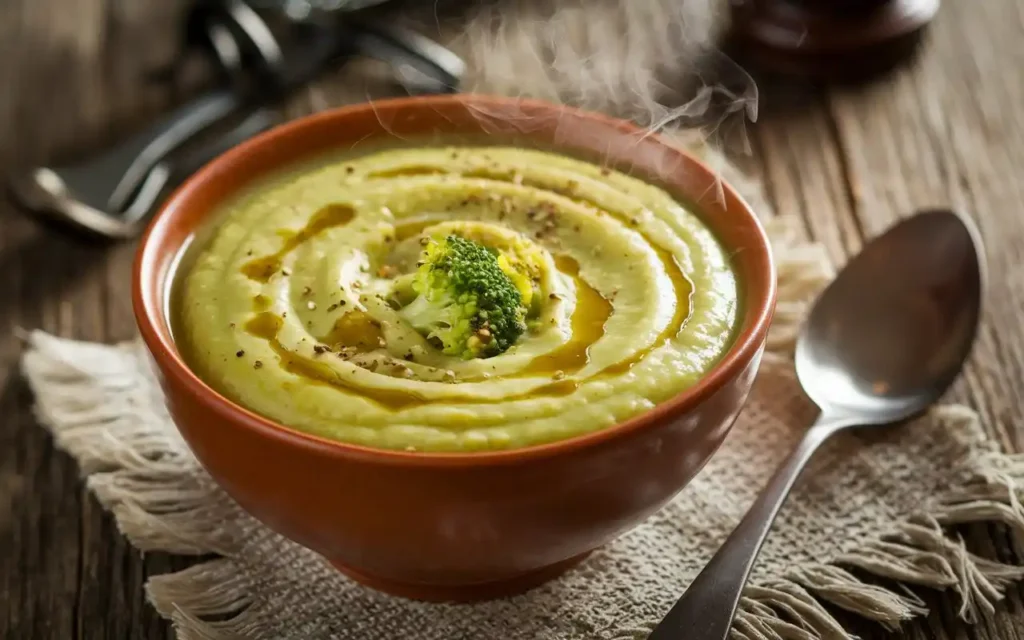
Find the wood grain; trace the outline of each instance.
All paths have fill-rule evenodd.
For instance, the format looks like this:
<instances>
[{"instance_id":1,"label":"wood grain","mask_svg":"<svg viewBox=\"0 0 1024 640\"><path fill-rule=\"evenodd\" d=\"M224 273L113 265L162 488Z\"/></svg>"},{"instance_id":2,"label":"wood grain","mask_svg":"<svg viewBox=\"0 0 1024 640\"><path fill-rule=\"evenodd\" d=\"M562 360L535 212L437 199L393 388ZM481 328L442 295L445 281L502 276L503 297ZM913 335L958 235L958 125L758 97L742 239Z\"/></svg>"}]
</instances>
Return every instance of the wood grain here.
<instances>
[{"instance_id":1,"label":"wood grain","mask_svg":"<svg viewBox=\"0 0 1024 640\"><path fill-rule=\"evenodd\" d=\"M947 1L918 64L873 87L849 88L767 83L762 120L753 131L754 156L742 159L763 180L776 212L801 214L809 236L818 239L840 261L897 218L923 205L951 205L969 211L979 223L989 249L992 292L984 330L971 366L952 397L978 408L993 436L1008 450L1024 449L1022 383L1024 376L1024 335L1019 318L1024 301L1024 182L1018 178L1024 153L1024 0L960 1ZM170 638L170 629L145 602L142 586L147 576L186 566L190 559L134 551L83 486L73 461L57 450L31 416L31 399L15 368L20 345L11 337L17 327L40 328L62 335L94 340L123 340L134 334L127 289L132 247L83 242L37 225L6 201L0 201L0 336L0 404L0 638ZM176 56L174 25L184 3L165 0L4 0L0 12L0 176L27 164L73 158L134 130L188 94L181 84L153 83L145 78ZM1017 589L993 617L971 627L956 619L953 598L925 593L932 614L905 628L905 637L990 640L1024 638L1024 591ZM979 552L1012 558L1006 531L973 528L966 541ZM328 84L291 104L289 114L343 99L337 85ZM846 618L863 638L890 638L874 626Z\"/></svg>"},{"instance_id":2,"label":"wood grain","mask_svg":"<svg viewBox=\"0 0 1024 640\"><path fill-rule=\"evenodd\" d=\"M1021 212L1024 190L1017 171L1024 159L1024 115L1018 107L1024 88L1019 74L1004 74L1000 70L1024 64L1024 48L997 44L1005 38L1019 38L1023 27L1017 3L952 4L936 27L932 47L915 70L901 75L889 88L864 92L840 91L832 93L830 107L838 125L840 141L847 149L858 208L867 231L873 233L914 207L946 203L972 214L979 225L987 246L992 277L987 319L978 344L975 360L966 377L968 395L1005 446L1020 449L1019 425L1024 414L1020 384L1024 352L1019 320L1014 317L1024 305L1024 281L1018 274L1024 235Z\"/></svg>"},{"instance_id":3,"label":"wood grain","mask_svg":"<svg viewBox=\"0 0 1024 640\"><path fill-rule=\"evenodd\" d=\"M755 128L755 143L770 199L778 211L802 214L810 237L821 241L838 262L855 253L865 240L921 207L944 206L968 212L979 225L988 253L990 284L987 314L973 358L949 399L969 404L980 412L988 432L1008 450L1022 450L1024 335L1018 314L1024 306L1024 277L1019 266L1024 246L1024 186L1018 176L1024 153L1024 112L1018 107L1024 87L1024 74L1004 72L1024 64L1024 48L1016 44L1024 34L1024 1L986 3L946 3L918 60L880 84L855 87L797 85L775 81L764 85L766 118ZM929 593L926 601L932 613L922 622L906 626L907 636L918 638L1018 638L1024 625L1023 589L1017 587L997 614L972 628L955 617L955 599ZM1013 557L1004 531L973 528L966 541L975 551L1009 559ZM888 636L855 620L848 621L864 638L883 638Z\"/></svg>"},{"instance_id":4,"label":"wood grain","mask_svg":"<svg viewBox=\"0 0 1024 640\"><path fill-rule=\"evenodd\" d=\"M117 531L116 525L84 488L73 461L55 449L31 416L31 399L15 368L19 345L11 338L15 328L40 328L63 335L92 340L122 340L134 333L127 288L132 249L87 242L41 228L4 200L0 208L0 330L6 338L0 342L0 556L0 638L171 638L169 627L145 601L142 586L147 576L183 567L189 561L161 554L140 555ZM142 80L148 72L174 55L176 35L165 27L180 8L162 0L78 1L17 0L0 3L0 171L6 177L12 169L31 163L72 158L137 128L165 109L176 96L173 88L154 86Z\"/></svg>"}]
</instances>

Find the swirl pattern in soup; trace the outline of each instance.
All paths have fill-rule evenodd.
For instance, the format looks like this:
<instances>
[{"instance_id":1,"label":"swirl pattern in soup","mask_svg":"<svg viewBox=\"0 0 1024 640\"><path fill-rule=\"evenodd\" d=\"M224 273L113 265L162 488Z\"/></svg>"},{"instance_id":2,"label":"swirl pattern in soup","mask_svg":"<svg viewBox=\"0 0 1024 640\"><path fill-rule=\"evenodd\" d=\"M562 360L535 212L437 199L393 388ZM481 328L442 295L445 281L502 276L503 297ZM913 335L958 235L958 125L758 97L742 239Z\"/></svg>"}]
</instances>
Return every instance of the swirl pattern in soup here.
<instances>
[{"instance_id":1,"label":"swirl pattern in soup","mask_svg":"<svg viewBox=\"0 0 1024 640\"><path fill-rule=\"evenodd\" d=\"M554 441L609 427L645 411L696 383L729 349L737 317L737 283L725 252L699 218L659 188L619 172L548 152L507 147L439 147L379 151L353 160L335 162L263 185L224 205L211 235L182 273L175 311L176 339L190 367L211 386L238 403L287 426L340 441L374 447L423 451L472 451L516 448ZM404 319L395 284L418 268L426 238L463 236L499 251L514 245L536 260L525 332L502 354L480 358L449 355Z\"/></svg>"}]
</instances>

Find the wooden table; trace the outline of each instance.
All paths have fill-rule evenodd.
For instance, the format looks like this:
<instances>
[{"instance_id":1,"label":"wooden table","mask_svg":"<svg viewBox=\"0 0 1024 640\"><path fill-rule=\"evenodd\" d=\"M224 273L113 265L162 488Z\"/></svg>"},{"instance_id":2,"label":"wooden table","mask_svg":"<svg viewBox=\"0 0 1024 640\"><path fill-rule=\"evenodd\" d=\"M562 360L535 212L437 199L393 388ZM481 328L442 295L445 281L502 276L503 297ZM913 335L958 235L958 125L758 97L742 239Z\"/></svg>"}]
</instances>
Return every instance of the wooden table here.
<instances>
[{"instance_id":1,"label":"wooden table","mask_svg":"<svg viewBox=\"0 0 1024 640\"><path fill-rule=\"evenodd\" d=\"M917 206L952 205L973 213L988 243L991 274L990 305L973 362L954 394L980 411L991 434L1009 450L1021 450L1024 397L1019 388L1024 377L1024 269L1016 267L1024 253L1024 0L947 0L919 64L886 82L862 89L808 86L772 87L764 98L761 121L752 130L753 155L739 160L762 179L778 212L802 215L808 234L820 240L840 262L865 240ZM188 559L134 551L84 487L73 460L58 451L30 414L31 398L15 367L20 345L11 337L16 327L37 328L82 339L112 341L134 336L127 285L133 247L90 244L43 229L4 200L0 205L0 336L0 414L0 638L156 638L170 635L168 627L144 601L142 585L147 576L186 566ZM188 91L140 80L175 55L175 34L168 28L182 4L160 0L7 0L0 4L0 170L68 157L93 149L146 122ZM912 638L1024 638L1024 589L1016 589L995 617L971 628L955 620L951 600L929 595L930 617L905 629ZM1001 531L970 531L970 543L1006 557L1006 537ZM885 638L875 627L855 626L864 638Z\"/></svg>"}]
</instances>

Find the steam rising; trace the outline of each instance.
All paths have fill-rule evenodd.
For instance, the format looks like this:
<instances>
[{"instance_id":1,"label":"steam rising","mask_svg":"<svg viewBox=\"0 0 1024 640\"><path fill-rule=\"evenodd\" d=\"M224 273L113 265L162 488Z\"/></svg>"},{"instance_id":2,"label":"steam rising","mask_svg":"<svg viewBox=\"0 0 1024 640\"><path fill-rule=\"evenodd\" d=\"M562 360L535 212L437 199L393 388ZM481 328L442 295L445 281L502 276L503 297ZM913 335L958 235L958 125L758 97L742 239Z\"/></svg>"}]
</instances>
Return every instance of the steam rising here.
<instances>
[{"instance_id":1,"label":"steam rising","mask_svg":"<svg viewBox=\"0 0 1024 640\"><path fill-rule=\"evenodd\" d=\"M749 75L714 48L723 3L715 0L503 0L474 8L458 35L448 42L469 64L464 90L544 99L608 113L656 130L674 125L714 127L731 114L741 114L756 120L757 89Z\"/></svg>"},{"instance_id":2,"label":"steam rising","mask_svg":"<svg viewBox=\"0 0 1024 640\"><path fill-rule=\"evenodd\" d=\"M746 151L745 120L756 120L758 93L752 77L715 47L725 18L726 3L721 0L511 0L431 2L416 0L400 5L403 24L446 44L466 61L467 67L461 91L544 99L631 120L648 131L669 134L691 149L705 149L704 161L733 183L738 177L722 157L702 144L728 123L731 143L738 141ZM483 125L494 124L495 129L522 131L532 123L516 113L480 113ZM607 130L593 135L608 138ZM677 167L662 167L667 173Z\"/></svg>"}]
</instances>

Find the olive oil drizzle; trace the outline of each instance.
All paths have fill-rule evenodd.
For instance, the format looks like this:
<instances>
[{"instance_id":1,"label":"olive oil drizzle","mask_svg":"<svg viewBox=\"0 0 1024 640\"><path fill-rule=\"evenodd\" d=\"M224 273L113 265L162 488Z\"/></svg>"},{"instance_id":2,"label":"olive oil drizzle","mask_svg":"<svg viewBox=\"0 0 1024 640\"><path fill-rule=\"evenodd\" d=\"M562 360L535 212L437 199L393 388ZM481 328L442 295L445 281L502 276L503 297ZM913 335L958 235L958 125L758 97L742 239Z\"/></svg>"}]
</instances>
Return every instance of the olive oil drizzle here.
<instances>
[{"instance_id":1,"label":"olive oil drizzle","mask_svg":"<svg viewBox=\"0 0 1024 640\"><path fill-rule=\"evenodd\" d=\"M537 397L569 396L579 388L581 381L569 378L558 380L523 393L495 400L469 396L449 395L433 398L405 389L387 389L367 387L350 380L321 361L297 355L283 346L277 338L284 319L266 310L269 306L264 295L254 298L255 315L243 326L248 333L266 340L278 357L283 369L313 382L353 392L392 410L398 410L435 403L491 404ZM571 333L569 340L554 351L535 357L516 377L525 377L561 373L571 376L590 362L589 349L604 335L606 323L614 311L613 304L579 275L580 264L570 256L562 254L555 257L556 268L575 280L578 301L570 319ZM693 286L672 254L660 248L645 234L641 233L658 256L673 286L676 302L673 318L653 343L624 360L606 367L591 377L603 377L627 372L650 353L679 334L690 314ZM266 282L281 269L283 258L301 244L325 230L347 224L356 216L353 208L343 204L329 204L313 215L303 229L288 237L278 252L246 262L241 271L252 280ZM337 347L352 347L364 352L378 348L383 338L380 324L363 311L350 311L340 316L322 342ZM624 220L578 192L574 182L558 189L533 180L524 180L512 169L477 169L461 173L465 177L517 183L555 193L633 226L635 221ZM446 174L450 172L438 167L412 166L384 170L368 174L372 178ZM406 220L396 225L396 240L406 239L443 220L436 219Z\"/></svg>"},{"instance_id":2,"label":"olive oil drizzle","mask_svg":"<svg viewBox=\"0 0 1024 640\"><path fill-rule=\"evenodd\" d=\"M432 398L404 389L386 389L363 386L347 379L341 374L322 362L295 354L282 345L277 337L284 322L281 317L271 312L260 312L245 323L244 328L251 335L265 340L278 357L282 369L311 382L353 392L392 410L397 410L441 402L457 402L467 404L492 404L500 401L467 396L447 396L443 398ZM579 386L573 381L565 380L544 386L529 392L500 400L501 402L545 395L552 396L569 395Z\"/></svg>"},{"instance_id":3,"label":"olive oil drizzle","mask_svg":"<svg viewBox=\"0 0 1024 640\"><path fill-rule=\"evenodd\" d=\"M599 375L613 375L625 373L654 350L665 344L679 334L688 319L692 309L691 303L693 291L693 286L691 282L685 275L674 256L669 252L652 245L661 260L672 283L675 292L676 306L673 317L666 327L651 345L634 353L631 357L602 369Z\"/></svg>"},{"instance_id":4,"label":"olive oil drizzle","mask_svg":"<svg viewBox=\"0 0 1024 640\"><path fill-rule=\"evenodd\" d=\"M437 166L419 165L406 165L375 171L367 174L367 177L373 179L382 179L400 177L409 177L431 175L440 175L448 173L445 169Z\"/></svg>"},{"instance_id":5,"label":"olive oil drizzle","mask_svg":"<svg viewBox=\"0 0 1024 640\"><path fill-rule=\"evenodd\" d=\"M589 362L589 348L604 335L606 322L613 312L613 305L593 287L579 276L579 263L570 256L562 254L555 257L555 264L562 272L573 277L576 287L576 304L570 320L571 326L570 338L562 345L550 352L536 357L528 363L517 377L551 374L560 371L567 375L577 372Z\"/></svg>"},{"instance_id":6,"label":"olive oil drizzle","mask_svg":"<svg viewBox=\"0 0 1024 640\"><path fill-rule=\"evenodd\" d=\"M284 240L282 247L275 253L246 262L241 268L242 273L251 279L265 283L276 273L281 270L283 259L286 255L311 238L328 229L345 225L355 217L355 210L349 205L333 203L318 210L309 220L304 228Z\"/></svg>"},{"instance_id":7,"label":"olive oil drizzle","mask_svg":"<svg viewBox=\"0 0 1024 640\"><path fill-rule=\"evenodd\" d=\"M366 387L349 380L322 362L296 355L281 344L277 337L283 323L283 318L264 310L248 321L244 328L250 334L266 340L278 357L283 369L313 382L356 393L392 410L397 410L443 402L457 402L465 404L491 404L537 397L557 397L569 395L579 389L580 381L568 378L538 387L528 392L497 400L458 395L432 398L407 390ZM612 304L578 277L579 264L573 259L563 255L556 257L556 264L562 271L577 278L578 291L585 302L579 302L572 319L573 333L569 341L554 352L536 357L526 368L521 377L559 371L567 373L582 368L589 360L589 348L603 335L605 322L612 312ZM341 316L323 342L340 347L354 347L363 351L372 350L382 336L379 326L363 311L350 311ZM679 300L673 320L652 345L623 361L605 368L594 377L626 372L649 353L679 332L688 315L689 306ZM659 249L662 259L673 266L669 274L678 292L681 284L689 286L674 258ZM601 310L594 316L586 310L596 307Z\"/></svg>"},{"instance_id":8,"label":"olive oil drizzle","mask_svg":"<svg viewBox=\"0 0 1024 640\"><path fill-rule=\"evenodd\" d=\"M357 393L389 408L397 410L427 403L429 399L409 391L364 387L346 379L336 371L324 363L295 354L283 346L278 339L278 334L284 322L281 317L269 312L263 312L256 315L245 324L245 330L252 335L266 340L279 359L280 365L284 370L313 382Z\"/></svg>"}]
</instances>

